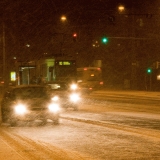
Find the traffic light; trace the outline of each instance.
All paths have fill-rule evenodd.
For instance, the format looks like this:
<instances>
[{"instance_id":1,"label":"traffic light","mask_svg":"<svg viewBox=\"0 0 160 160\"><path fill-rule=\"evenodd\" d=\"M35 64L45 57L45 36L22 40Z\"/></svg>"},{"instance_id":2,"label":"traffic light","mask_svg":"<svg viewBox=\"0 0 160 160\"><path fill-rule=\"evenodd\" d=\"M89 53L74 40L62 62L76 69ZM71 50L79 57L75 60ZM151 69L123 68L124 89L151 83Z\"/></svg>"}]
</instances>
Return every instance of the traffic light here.
<instances>
[{"instance_id":1,"label":"traffic light","mask_svg":"<svg viewBox=\"0 0 160 160\"><path fill-rule=\"evenodd\" d=\"M73 33L72 37L74 42L78 41L77 40L77 33Z\"/></svg>"},{"instance_id":2,"label":"traffic light","mask_svg":"<svg viewBox=\"0 0 160 160\"><path fill-rule=\"evenodd\" d=\"M102 43L105 44L109 43L108 42L108 38L107 37L103 37L102 39Z\"/></svg>"},{"instance_id":3,"label":"traffic light","mask_svg":"<svg viewBox=\"0 0 160 160\"><path fill-rule=\"evenodd\" d=\"M152 73L152 68L147 68L147 73L150 74Z\"/></svg>"}]
</instances>

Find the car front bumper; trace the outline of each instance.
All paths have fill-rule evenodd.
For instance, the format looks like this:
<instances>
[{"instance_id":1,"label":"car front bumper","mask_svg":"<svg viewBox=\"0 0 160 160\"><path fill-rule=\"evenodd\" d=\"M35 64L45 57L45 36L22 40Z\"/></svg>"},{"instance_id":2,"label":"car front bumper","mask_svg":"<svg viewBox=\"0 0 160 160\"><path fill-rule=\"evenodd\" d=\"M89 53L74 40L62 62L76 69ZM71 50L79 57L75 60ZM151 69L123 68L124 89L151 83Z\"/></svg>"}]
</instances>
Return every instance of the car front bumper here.
<instances>
[{"instance_id":1,"label":"car front bumper","mask_svg":"<svg viewBox=\"0 0 160 160\"><path fill-rule=\"evenodd\" d=\"M59 112L53 113L55 112L41 111L28 111L27 113L23 114L19 114L13 113L11 116L12 120L13 119L24 121L28 121L41 120L47 119L56 120L59 118Z\"/></svg>"}]
</instances>

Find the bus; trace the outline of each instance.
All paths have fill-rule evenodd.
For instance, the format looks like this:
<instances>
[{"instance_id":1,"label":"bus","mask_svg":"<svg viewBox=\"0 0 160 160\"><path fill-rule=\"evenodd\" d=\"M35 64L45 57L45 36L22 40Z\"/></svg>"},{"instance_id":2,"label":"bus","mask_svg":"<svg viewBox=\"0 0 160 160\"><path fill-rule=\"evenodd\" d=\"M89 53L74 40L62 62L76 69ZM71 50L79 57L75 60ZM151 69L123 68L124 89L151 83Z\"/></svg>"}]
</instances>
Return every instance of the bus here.
<instances>
[{"instance_id":1,"label":"bus","mask_svg":"<svg viewBox=\"0 0 160 160\"><path fill-rule=\"evenodd\" d=\"M49 59L40 59L42 60L37 63L37 72L39 76L40 74L42 78L46 83L48 82L52 82L59 81L68 83L69 82L76 82L76 61L72 59L70 59L50 58L51 59L47 58Z\"/></svg>"},{"instance_id":2,"label":"bus","mask_svg":"<svg viewBox=\"0 0 160 160\"><path fill-rule=\"evenodd\" d=\"M77 68L77 82L79 87L83 89L94 90L101 89L103 86L102 72L101 68L97 67L85 67L83 68Z\"/></svg>"},{"instance_id":3,"label":"bus","mask_svg":"<svg viewBox=\"0 0 160 160\"><path fill-rule=\"evenodd\" d=\"M70 82L74 82L72 81L76 82L76 61L74 60L65 60L61 59L63 60L55 60L55 69L54 74L55 72L55 77L56 81L61 81Z\"/></svg>"}]
</instances>

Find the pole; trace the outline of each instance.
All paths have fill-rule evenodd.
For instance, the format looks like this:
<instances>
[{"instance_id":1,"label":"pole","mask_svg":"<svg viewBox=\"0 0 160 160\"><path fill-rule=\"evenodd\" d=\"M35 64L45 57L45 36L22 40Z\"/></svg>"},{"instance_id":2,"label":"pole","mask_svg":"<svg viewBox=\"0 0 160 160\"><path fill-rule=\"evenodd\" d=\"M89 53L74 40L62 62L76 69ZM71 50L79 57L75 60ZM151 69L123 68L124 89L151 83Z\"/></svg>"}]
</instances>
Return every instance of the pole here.
<instances>
[{"instance_id":1,"label":"pole","mask_svg":"<svg viewBox=\"0 0 160 160\"><path fill-rule=\"evenodd\" d=\"M150 74L150 81L149 79L150 87L150 91L152 91L152 74Z\"/></svg>"},{"instance_id":2,"label":"pole","mask_svg":"<svg viewBox=\"0 0 160 160\"><path fill-rule=\"evenodd\" d=\"M3 45L2 43L3 53L3 76L4 84L4 88L5 88L7 83L6 80L6 55L5 51L6 53L5 48L6 48L5 43L5 25L3 21L2 26L2 37Z\"/></svg>"}]
</instances>

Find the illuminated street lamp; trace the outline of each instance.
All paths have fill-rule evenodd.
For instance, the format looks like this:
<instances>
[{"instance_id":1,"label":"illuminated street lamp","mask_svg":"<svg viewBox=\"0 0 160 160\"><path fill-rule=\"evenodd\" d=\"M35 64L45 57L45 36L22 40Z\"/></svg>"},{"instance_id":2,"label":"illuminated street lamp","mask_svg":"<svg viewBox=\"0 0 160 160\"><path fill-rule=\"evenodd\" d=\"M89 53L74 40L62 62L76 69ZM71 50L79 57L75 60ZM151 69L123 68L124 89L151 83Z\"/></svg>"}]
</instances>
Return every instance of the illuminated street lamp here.
<instances>
[{"instance_id":1,"label":"illuminated street lamp","mask_svg":"<svg viewBox=\"0 0 160 160\"><path fill-rule=\"evenodd\" d=\"M60 17L60 21L63 23L60 23L61 28L60 26L61 29L61 33L58 34L61 36L60 49L60 53L63 57L63 53L62 51L63 49L64 39L65 35L64 37L66 31L65 31L67 28L66 23L67 19L65 15L63 15Z\"/></svg>"},{"instance_id":2,"label":"illuminated street lamp","mask_svg":"<svg viewBox=\"0 0 160 160\"><path fill-rule=\"evenodd\" d=\"M124 11L125 9L126 8L122 5L119 5L118 8L118 10L120 13Z\"/></svg>"},{"instance_id":3,"label":"illuminated street lamp","mask_svg":"<svg viewBox=\"0 0 160 160\"><path fill-rule=\"evenodd\" d=\"M66 16L61 16L61 21L65 22L67 20Z\"/></svg>"}]
</instances>

